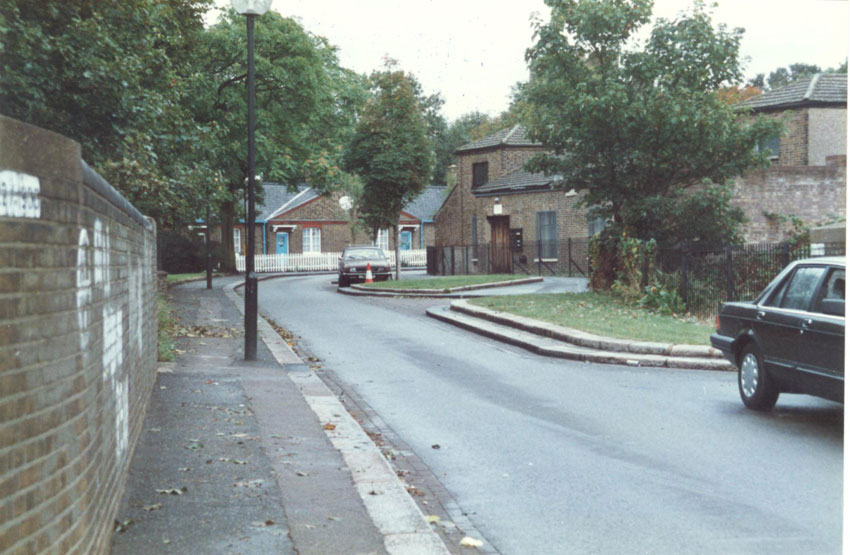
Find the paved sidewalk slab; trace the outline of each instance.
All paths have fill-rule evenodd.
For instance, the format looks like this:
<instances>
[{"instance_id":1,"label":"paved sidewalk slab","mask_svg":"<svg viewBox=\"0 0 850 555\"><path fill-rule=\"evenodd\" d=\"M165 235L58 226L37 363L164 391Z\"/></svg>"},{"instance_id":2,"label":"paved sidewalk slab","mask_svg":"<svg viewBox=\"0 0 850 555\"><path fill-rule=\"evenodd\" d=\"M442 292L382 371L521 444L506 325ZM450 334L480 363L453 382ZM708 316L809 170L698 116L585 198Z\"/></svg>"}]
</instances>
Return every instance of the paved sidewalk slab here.
<instances>
[{"instance_id":1,"label":"paved sidewalk slab","mask_svg":"<svg viewBox=\"0 0 850 555\"><path fill-rule=\"evenodd\" d=\"M182 326L204 326L214 337L187 337L180 339L178 360L161 366L139 444L134 451L128 482L117 517L126 530L114 534L113 551L118 554L155 553L387 553L385 538L374 525L340 453L333 446L293 380L262 341L258 343L258 362L243 361L242 315L220 287L229 280L216 280L216 289L206 291L204 283L188 284L168 292ZM295 368L310 371L302 363Z\"/></svg>"}]
</instances>

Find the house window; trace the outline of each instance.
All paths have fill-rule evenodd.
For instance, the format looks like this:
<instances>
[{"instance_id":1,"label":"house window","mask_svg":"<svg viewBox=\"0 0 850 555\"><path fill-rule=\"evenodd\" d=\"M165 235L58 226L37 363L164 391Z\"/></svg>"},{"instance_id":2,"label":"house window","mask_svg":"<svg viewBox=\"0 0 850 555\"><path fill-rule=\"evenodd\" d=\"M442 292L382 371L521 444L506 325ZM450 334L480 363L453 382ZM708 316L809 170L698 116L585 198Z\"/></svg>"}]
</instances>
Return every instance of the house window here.
<instances>
[{"instance_id":1,"label":"house window","mask_svg":"<svg viewBox=\"0 0 850 555\"><path fill-rule=\"evenodd\" d=\"M779 135L762 140L757 146L757 152L763 152L767 151L769 153L768 156L770 160L778 160L779 156Z\"/></svg>"},{"instance_id":2,"label":"house window","mask_svg":"<svg viewBox=\"0 0 850 555\"><path fill-rule=\"evenodd\" d=\"M479 163L474 163L472 167L473 171L473 189L484 185L488 183L489 177L488 162L481 162Z\"/></svg>"},{"instance_id":3,"label":"house window","mask_svg":"<svg viewBox=\"0 0 850 555\"><path fill-rule=\"evenodd\" d=\"M302 253L321 253L321 228L315 227L305 228L304 227L302 237Z\"/></svg>"},{"instance_id":4,"label":"house window","mask_svg":"<svg viewBox=\"0 0 850 555\"><path fill-rule=\"evenodd\" d=\"M539 253L542 259L558 259L557 231L557 226L556 219L558 214L554 211L537 212L537 239L539 243Z\"/></svg>"},{"instance_id":5,"label":"house window","mask_svg":"<svg viewBox=\"0 0 850 555\"><path fill-rule=\"evenodd\" d=\"M242 254L241 237L241 229L237 228L233 228L233 238L234 252L237 254Z\"/></svg>"},{"instance_id":6,"label":"house window","mask_svg":"<svg viewBox=\"0 0 850 555\"><path fill-rule=\"evenodd\" d=\"M379 229L376 236L375 245L378 246L387 252L389 249L389 243L388 239L389 237L389 233L388 229Z\"/></svg>"}]
</instances>

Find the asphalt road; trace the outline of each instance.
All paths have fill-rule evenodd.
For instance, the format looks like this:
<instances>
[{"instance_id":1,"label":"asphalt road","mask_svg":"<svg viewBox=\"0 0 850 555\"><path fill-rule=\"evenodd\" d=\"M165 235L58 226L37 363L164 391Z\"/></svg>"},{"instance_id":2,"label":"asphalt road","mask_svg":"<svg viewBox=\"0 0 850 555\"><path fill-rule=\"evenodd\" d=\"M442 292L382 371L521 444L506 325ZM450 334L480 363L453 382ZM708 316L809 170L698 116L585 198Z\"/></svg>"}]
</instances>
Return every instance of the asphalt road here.
<instances>
[{"instance_id":1,"label":"asphalt road","mask_svg":"<svg viewBox=\"0 0 850 555\"><path fill-rule=\"evenodd\" d=\"M301 337L298 343L349 388L354 390L438 477L485 538L501 553L842 553L843 406L804 396L782 395L774 413L754 413L741 406L733 373L595 365L543 358L479 337L425 317L424 308L440 302L337 295L331 276L269 280L260 283L260 310Z\"/></svg>"}]
</instances>

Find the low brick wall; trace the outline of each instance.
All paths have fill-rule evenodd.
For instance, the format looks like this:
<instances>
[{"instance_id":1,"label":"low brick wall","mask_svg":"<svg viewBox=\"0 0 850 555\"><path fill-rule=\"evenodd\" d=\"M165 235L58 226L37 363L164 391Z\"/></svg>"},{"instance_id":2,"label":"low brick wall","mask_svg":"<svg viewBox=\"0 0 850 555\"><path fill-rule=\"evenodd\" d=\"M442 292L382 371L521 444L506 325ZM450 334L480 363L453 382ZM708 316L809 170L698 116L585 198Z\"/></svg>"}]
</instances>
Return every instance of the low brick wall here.
<instances>
[{"instance_id":1,"label":"low brick wall","mask_svg":"<svg viewBox=\"0 0 850 555\"><path fill-rule=\"evenodd\" d=\"M732 204L743 209L748 221L744 226L745 242L777 242L789 239L791 235L791 225L788 221L789 216L796 216L812 227L825 223L836 217L846 217L846 156L836 156L827 159L827 166L774 166L766 170L755 171L737 180L734 185Z\"/></svg>"},{"instance_id":2,"label":"low brick wall","mask_svg":"<svg viewBox=\"0 0 850 555\"><path fill-rule=\"evenodd\" d=\"M0 553L93 553L109 551L113 522L155 378L156 366L156 231L152 221L145 218L81 160L79 145L65 137L0 116L0 423Z\"/></svg>"}]
</instances>

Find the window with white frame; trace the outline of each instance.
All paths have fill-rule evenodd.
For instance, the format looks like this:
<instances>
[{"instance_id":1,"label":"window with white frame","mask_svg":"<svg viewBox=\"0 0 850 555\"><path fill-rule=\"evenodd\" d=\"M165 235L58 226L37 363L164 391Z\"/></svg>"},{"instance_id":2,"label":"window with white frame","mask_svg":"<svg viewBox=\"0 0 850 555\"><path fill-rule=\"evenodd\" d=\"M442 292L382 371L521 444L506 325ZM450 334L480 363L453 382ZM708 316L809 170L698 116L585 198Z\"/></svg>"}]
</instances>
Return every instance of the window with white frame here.
<instances>
[{"instance_id":1,"label":"window with white frame","mask_svg":"<svg viewBox=\"0 0 850 555\"><path fill-rule=\"evenodd\" d=\"M375 245L385 250L389 250L389 229L381 229L378 230L375 242Z\"/></svg>"},{"instance_id":2,"label":"window with white frame","mask_svg":"<svg viewBox=\"0 0 850 555\"><path fill-rule=\"evenodd\" d=\"M237 228L233 228L233 238L234 252L237 254L242 254L241 239L241 229Z\"/></svg>"},{"instance_id":3,"label":"window with white frame","mask_svg":"<svg viewBox=\"0 0 850 555\"><path fill-rule=\"evenodd\" d=\"M304 228L302 235L302 253L321 253L321 229L317 227L313 227L309 228Z\"/></svg>"}]
</instances>

